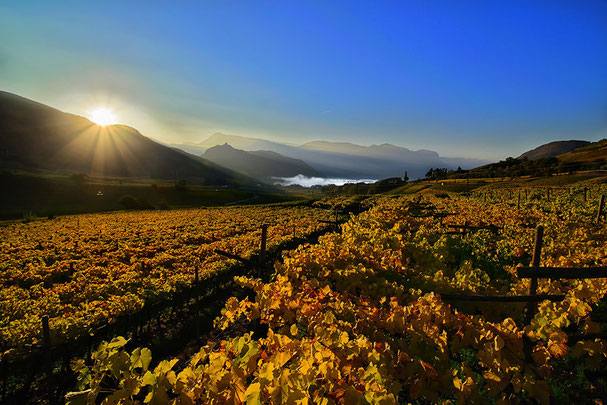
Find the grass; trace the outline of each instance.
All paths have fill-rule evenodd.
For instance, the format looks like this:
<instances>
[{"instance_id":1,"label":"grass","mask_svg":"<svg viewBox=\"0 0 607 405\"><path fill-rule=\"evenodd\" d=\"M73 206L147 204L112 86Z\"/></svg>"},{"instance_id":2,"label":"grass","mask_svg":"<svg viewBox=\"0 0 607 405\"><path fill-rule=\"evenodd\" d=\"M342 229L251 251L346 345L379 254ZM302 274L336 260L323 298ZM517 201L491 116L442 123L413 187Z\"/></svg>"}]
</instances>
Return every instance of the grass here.
<instances>
[{"instance_id":1,"label":"grass","mask_svg":"<svg viewBox=\"0 0 607 405\"><path fill-rule=\"evenodd\" d=\"M107 179L97 179L85 181L67 176L52 176L21 174L9 174L0 174L0 188L3 196L0 200L0 219L15 219L33 216L44 217L56 215L111 211L125 209L119 202L124 195L130 195L157 208L162 207L178 208L208 206L220 206L232 203L253 204L270 203L295 200L295 196L271 190L189 185L179 187L168 181Z\"/></svg>"},{"instance_id":2,"label":"grass","mask_svg":"<svg viewBox=\"0 0 607 405\"><path fill-rule=\"evenodd\" d=\"M465 179L450 179L412 182L385 193L386 194L406 194L408 195L420 193L440 193L444 192L457 193L462 193L479 189L485 189L489 190L513 188L526 187L553 187L578 185L582 186L601 183L602 184L607 183L607 172L588 171L571 174L565 174L542 177L532 177L528 176L512 179L506 178L503 180L499 178L470 179L468 184Z\"/></svg>"}]
</instances>

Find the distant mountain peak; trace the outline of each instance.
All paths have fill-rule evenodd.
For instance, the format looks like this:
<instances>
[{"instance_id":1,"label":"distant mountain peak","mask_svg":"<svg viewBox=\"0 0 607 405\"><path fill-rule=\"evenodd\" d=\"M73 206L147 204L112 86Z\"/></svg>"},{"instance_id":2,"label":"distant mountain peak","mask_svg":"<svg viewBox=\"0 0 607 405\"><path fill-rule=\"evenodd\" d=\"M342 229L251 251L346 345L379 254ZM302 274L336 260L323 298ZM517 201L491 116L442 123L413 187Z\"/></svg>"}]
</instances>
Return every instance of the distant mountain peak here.
<instances>
[{"instance_id":1,"label":"distant mountain peak","mask_svg":"<svg viewBox=\"0 0 607 405\"><path fill-rule=\"evenodd\" d=\"M449 158L441 157L437 152L424 149L415 151L388 143L377 144L365 146L343 141L335 142L324 140L318 140L305 143L299 146L295 146L263 139L216 133L194 147L188 145L176 146L188 151L205 150L214 146L227 143L235 149L251 152L270 151L285 157L291 158L304 162L325 177L335 177L352 179L369 178L383 178L399 176L407 170L411 178L423 177L429 168L443 167L456 169L459 165L463 168L470 168L489 163L481 159Z\"/></svg>"},{"instance_id":2,"label":"distant mountain peak","mask_svg":"<svg viewBox=\"0 0 607 405\"><path fill-rule=\"evenodd\" d=\"M318 176L319 173L302 160L287 157L272 151L246 151L235 148L226 142L220 145L213 146L207 149L202 157L223 166L250 176L265 180L275 177L293 177L297 175L312 176Z\"/></svg>"}]
</instances>

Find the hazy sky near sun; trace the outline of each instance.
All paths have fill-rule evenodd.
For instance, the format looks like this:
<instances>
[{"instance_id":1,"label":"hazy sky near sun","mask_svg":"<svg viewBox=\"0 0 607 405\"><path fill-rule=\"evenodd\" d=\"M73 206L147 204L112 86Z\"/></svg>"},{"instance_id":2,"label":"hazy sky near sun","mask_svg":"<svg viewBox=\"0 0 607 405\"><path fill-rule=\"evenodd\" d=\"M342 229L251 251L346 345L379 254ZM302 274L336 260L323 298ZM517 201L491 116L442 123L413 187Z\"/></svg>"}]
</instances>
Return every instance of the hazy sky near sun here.
<instances>
[{"instance_id":1,"label":"hazy sky near sun","mask_svg":"<svg viewBox=\"0 0 607 405\"><path fill-rule=\"evenodd\" d=\"M216 131L296 143L319 139L367 144L388 142L413 149L425 148L438 151L441 155L492 158L513 156L545 142L562 139L596 140L607 136L607 3L603 1L428 1L320 1L316 2L256 1L46 1L0 1L0 88L82 116L100 105L113 109L119 121L138 128L143 134L166 142L201 141Z\"/></svg>"}]
</instances>

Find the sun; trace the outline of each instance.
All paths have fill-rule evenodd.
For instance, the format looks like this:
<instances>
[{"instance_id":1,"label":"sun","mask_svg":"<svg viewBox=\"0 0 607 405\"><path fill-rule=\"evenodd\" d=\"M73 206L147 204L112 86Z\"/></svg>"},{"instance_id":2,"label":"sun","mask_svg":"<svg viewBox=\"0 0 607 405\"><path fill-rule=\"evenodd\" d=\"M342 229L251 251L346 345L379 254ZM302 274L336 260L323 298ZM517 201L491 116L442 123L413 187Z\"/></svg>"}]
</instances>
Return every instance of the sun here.
<instances>
[{"instance_id":1,"label":"sun","mask_svg":"<svg viewBox=\"0 0 607 405\"><path fill-rule=\"evenodd\" d=\"M90 111L89 115L89 119L98 125L102 126L111 125L117 123L115 115L113 111L105 107L99 107Z\"/></svg>"}]
</instances>

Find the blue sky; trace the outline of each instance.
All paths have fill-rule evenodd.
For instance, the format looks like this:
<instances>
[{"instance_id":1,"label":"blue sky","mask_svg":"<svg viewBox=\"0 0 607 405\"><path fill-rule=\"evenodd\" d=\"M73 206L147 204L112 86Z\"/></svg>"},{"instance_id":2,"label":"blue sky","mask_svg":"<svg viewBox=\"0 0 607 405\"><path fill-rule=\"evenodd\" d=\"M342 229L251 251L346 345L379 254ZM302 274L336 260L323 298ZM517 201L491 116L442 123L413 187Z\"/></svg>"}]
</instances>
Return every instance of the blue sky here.
<instances>
[{"instance_id":1,"label":"blue sky","mask_svg":"<svg viewBox=\"0 0 607 405\"><path fill-rule=\"evenodd\" d=\"M513 156L547 141L563 139L597 140L607 136L607 3L603 1L517 1L297 2L237 1L175 2L145 1L36 2L26 1L0 2L0 88L83 116L100 104L113 109L121 122L137 127L144 134L166 142L201 141L214 132L263 137L296 144L318 139L370 144L388 142L413 149L428 148L444 155L495 159Z\"/></svg>"}]
</instances>

